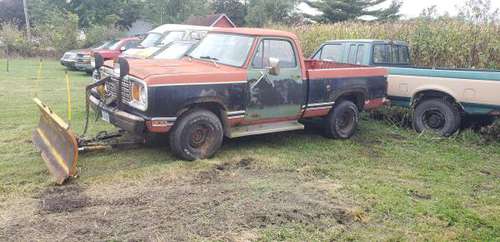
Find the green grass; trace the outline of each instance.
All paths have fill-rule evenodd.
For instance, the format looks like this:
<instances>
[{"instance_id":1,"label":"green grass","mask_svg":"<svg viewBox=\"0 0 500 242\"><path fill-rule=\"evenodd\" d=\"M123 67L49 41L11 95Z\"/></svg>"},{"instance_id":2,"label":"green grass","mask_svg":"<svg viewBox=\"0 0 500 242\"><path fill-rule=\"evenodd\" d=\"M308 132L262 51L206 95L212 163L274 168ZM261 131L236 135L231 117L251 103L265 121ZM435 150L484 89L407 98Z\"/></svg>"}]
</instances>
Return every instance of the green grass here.
<instances>
[{"instance_id":1,"label":"green grass","mask_svg":"<svg viewBox=\"0 0 500 242\"><path fill-rule=\"evenodd\" d=\"M270 226L256 231L260 240L320 241L333 239L348 240L460 240L496 241L500 236L500 143L476 144L473 134L444 139L429 135L419 135L410 130L393 127L381 122L363 119L357 135L350 140L343 141L326 139L314 132L295 132L244 138L226 141L220 153L213 159L196 162L183 162L172 156L167 148L144 148L86 154L80 157L81 176L75 182L86 185L98 185L104 187L115 182L132 182L173 174L187 174L212 169L213 165L251 156L258 168L273 172L290 171L319 186L326 180L339 185L338 190L331 194L332 201L341 201L355 208L356 222L344 228L319 228L298 222L292 222L279 226ZM56 61L44 61L41 79L36 83L38 60L28 59L24 60L11 60L9 74L5 70L5 60L0 60L0 206L10 201L28 199L44 189L53 185L42 160L30 142L32 129L37 125L38 112L31 99L35 94L54 109L61 117L66 117L66 83L64 79L64 68ZM91 81L87 75L76 72L69 72L72 83L73 117L72 126L77 133L82 131L84 112L84 86ZM255 190L256 195L287 187L280 183L255 181L249 183ZM112 130L112 127L101 122L92 123L91 134L103 129Z\"/></svg>"}]
</instances>

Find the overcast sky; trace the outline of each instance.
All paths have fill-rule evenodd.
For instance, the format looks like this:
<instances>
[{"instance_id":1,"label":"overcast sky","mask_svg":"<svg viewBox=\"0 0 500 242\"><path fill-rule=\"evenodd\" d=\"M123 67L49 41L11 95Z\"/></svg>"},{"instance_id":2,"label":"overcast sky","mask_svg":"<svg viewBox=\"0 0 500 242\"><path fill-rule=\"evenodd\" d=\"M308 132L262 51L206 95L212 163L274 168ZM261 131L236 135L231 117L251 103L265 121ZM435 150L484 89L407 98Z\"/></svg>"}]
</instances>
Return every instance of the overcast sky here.
<instances>
[{"instance_id":1,"label":"overcast sky","mask_svg":"<svg viewBox=\"0 0 500 242\"><path fill-rule=\"evenodd\" d=\"M415 17L419 15L423 10L433 5L436 5L440 14L447 12L451 15L456 15L458 11L457 12L458 7L463 6L467 0L402 0L403 4L401 9L401 13L407 18ZM301 3L299 8L306 12L313 14L315 10L311 10L305 3ZM490 0L494 8L500 8L500 0ZM391 1L389 0L384 5L389 5Z\"/></svg>"}]
</instances>

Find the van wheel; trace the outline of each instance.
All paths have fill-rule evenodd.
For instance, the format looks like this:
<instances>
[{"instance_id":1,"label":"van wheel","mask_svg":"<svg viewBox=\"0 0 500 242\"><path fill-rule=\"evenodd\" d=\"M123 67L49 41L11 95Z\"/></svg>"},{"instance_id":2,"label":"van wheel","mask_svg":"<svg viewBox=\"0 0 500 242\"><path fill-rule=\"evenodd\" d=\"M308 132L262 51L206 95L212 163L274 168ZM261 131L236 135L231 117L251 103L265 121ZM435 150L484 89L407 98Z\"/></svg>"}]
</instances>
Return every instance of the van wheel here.
<instances>
[{"instance_id":1,"label":"van wheel","mask_svg":"<svg viewBox=\"0 0 500 242\"><path fill-rule=\"evenodd\" d=\"M353 102L345 100L340 103L341 104L336 105L330 113L325 119L325 136L329 138L346 139L350 138L355 132L359 122L359 111L357 107Z\"/></svg>"},{"instance_id":2,"label":"van wheel","mask_svg":"<svg viewBox=\"0 0 500 242\"><path fill-rule=\"evenodd\" d=\"M170 135L170 144L171 148L175 154L183 159L193 161L193 160L209 158L213 156L221 146L223 139L223 128L220 120L215 114L209 111L197 109L190 111L181 118L175 125Z\"/></svg>"},{"instance_id":3,"label":"van wheel","mask_svg":"<svg viewBox=\"0 0 500 242\"><path fill-rule=\"evenodd\" d=\"M461 121L461 116L459 111L455 104L440 98L431 99L425 100L418 104L414 111L413 124L415 130L420 133L426 130L432 131L442 136L448 137L454 133L459 129Z\"/></svg>"}]
</instances>

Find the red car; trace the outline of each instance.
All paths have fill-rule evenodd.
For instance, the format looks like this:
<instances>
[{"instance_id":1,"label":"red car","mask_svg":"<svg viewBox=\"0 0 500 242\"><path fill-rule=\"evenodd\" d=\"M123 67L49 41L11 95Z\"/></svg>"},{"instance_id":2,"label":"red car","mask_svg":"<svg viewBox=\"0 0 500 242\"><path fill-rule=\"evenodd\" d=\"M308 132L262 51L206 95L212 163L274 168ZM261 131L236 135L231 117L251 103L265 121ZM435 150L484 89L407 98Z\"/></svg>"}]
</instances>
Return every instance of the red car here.
<instances>
[{"instance_id":1,"label":"red car","mask_svg":"<svg viewBox=\"0 0 500 242\"><path fill-rule=\"evenodd\" d=\"M94 53L98 53L106 60L112 60L116 58L124 51L128 49L137 47L140 43L141 39L137 37L128 37L119 40L114 43L107 48L99 49L94 49L88 52L82 53L78 53L75 64L75 68L78 70L85 71L89 73L94 69L91 64L91 57Z\"/></svg>"}]
</instances>

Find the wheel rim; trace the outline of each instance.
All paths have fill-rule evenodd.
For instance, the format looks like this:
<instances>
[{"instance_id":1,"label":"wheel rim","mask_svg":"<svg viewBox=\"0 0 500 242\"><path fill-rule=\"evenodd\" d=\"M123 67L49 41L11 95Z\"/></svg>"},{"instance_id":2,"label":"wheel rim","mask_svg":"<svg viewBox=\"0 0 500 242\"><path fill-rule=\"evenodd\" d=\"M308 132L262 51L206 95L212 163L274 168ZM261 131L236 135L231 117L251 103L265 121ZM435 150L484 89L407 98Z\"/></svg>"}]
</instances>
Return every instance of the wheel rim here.
<instances>
[{"instance_id":1,"label":"wheel rim","mask_svg":"<svg viewBox=\"0 0 500 242\"><path fill-rule=\"evenodd\" d=\"M211 129L206 125L202 124L198 124L192 131L189 136L190 138L190 143L189 141L190 146L194 148L198 148L202 147L208 143L207 141L210 139L211 133Z\"/></svg>"},{"instance_id":2,"label":"wheel rim","mask_svg":"<svg viewBox=\"0 0 500 242\"><path fill-rule=\"evenodd\" d=\"M355 114L353 110L349 109L348 109L344 111L336 121L335 124L336 128L339 132L344 134L350 132L352 129L355 123Z\"/></svg>"},{"instance_id":3,"label":"wheel rim","mask_svg":"<svg viewBox=\"0 0 500 242\"><path fill-rule=\"evenodd\" d=\"M422 116L422 121L424 125L427 129L435 130L439 130L443 129L446 123L446 119L445 116L440 110L436 109L432 109L424 112Z\"/></svg>"}]
</instances>

